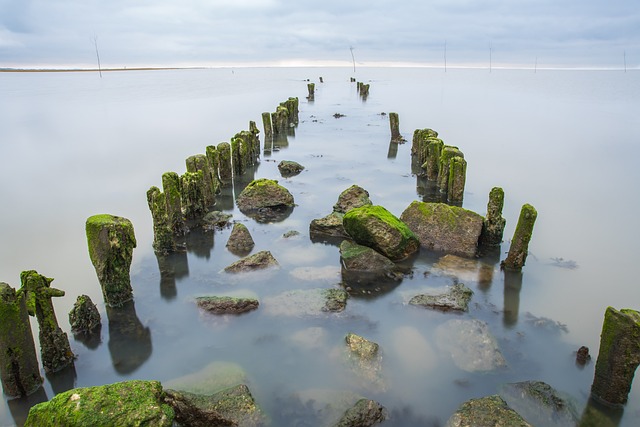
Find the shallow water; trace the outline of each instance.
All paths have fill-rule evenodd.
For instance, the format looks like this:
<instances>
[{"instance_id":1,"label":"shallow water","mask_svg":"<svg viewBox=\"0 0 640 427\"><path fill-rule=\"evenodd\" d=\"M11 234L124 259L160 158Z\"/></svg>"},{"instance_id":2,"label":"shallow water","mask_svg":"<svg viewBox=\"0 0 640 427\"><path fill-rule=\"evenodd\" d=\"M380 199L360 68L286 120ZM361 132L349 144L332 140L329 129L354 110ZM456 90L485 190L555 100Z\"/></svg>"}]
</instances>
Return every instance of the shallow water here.
<instances>
[{"instance_id":1,"label":"shallow water","mask_svg":"<svg viewBox=\"0 0 640 427\"><path fill-rule=\"evenodd\" d=\"M74 373L48 379L42 392L25 401L0 401L0 427L23 422L28 405L67 389L138 378L166 381L197 371L215 361L234 361L243 367L255 398L277 425L304 425L290 395L310 389L348 390L378 400L396 415L387 425L442 425L463 400L495 393L501 383L532 379L545 381L585 405L591 383L605 307L640 309L640 289L635 284L636 215L640 202L636 189L640 100L640 76L637 72L488 70L384 69L297 68L293 69L235 69L126 72L94 73L0 73L0 180L1 220L0 279L18 288L20 271L33 269L56 280L52 284L67 293L54 301L60 324L68 333L67 315L77 295L88 294L98 305L103 319L102 342L86 345L69 337L77 358ZM422 198L422 184L411 172L410 143L399 145L394 155L386 112L399 112L401 132L409 141L415 128L433 127L447 144L460 147L469 163L464 207L484 215L489 191L494 186L504 187L507 226L500 256L488 259L482 281L476 269L459 279L476 292L468 315L433 312L405 305L411 295L451 284L453 279L430 272L439 255L423 253L412 263L413 273L394 288L375 296L353 296L343 313L309 317L274 315L269 308L268 299L287 290L340 287L339 255L337 246L310 241L308 223L329 213L340 192L355 183L368 190L372 200L399 216L411 201ZM300 97L300 124L286 145L261 157L260 164L235 185L235 194L253 177L277 178L294 195L297 206L284 221L266 224L249 219L233 207L233 191L220 198L219 206L247 225L257 244L253 252L270 249L282 267L277 271L233 277L219 271L238 258L224 248L230 229L191 236L188 253L173 260L174 278L162 277L152 246L152 225L144 194L168 170L184 173L184 159L247 129L249 119L261 124L260 113L272 110L290 95ZM87 253L84 221L95 213L111 213L132 219L138 242L131 273L136 302L122 323L104 308L100 287ZM437 328L453 318L485 320L498 342L509 367L487 375L462 371L437 345ZM533 203L539 213L520 287L498 271L523 203ZM383 352L383 382L372 384L353 376L339 358L345 334L353 331L380 344ZM261 298L261 309L238 317L216 317L199 313L192 300L196 295L250 293ZM620 426L636 425L640 419L640 385L633 386ZM277 162L295 160L307 167L301 175L285 179L278 176ZM594 361L582 369L575 366L573 353L583 344L590 348ZM362 102L348 77L372 83L370 97ZM316 82L315 102L306 102L306 79ZM295 229L302 234L285 240L282 234ZM537 318L553 319L541 326Z\"/></svg>"}]
</instances>

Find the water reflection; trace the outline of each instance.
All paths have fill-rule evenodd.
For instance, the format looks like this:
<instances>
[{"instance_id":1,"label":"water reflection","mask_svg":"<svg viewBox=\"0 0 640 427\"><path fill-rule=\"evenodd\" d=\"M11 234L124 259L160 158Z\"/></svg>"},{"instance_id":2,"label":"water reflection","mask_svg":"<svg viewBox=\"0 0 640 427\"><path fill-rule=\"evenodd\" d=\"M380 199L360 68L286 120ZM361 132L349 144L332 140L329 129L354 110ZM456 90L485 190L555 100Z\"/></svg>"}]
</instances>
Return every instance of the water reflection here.
<instances>
[{"instance_id":1,"label":"water reflection","mask_svg":"<svg viewBox=\"0 0 640 427\"><path fill-rule=\"evenodd\" d=\"M624 412L624 407L612 407L599 402L594 397L590 397L578 425L580 427L616 427L620 425Z\"/></svg>"},{"instance_id":2,"label":"water reflection","mask_svg":"<svg viewBox=\"0 0 640 427\"><path fill-rule=\"evenodd\" d=\"M200 227L194 227L185 235L187 251L194 254L198 258L210 259L214 244L214 230L206 230Z\"/></svg>"},{"instance_id":3,"label":"water reflection","mask_svg":"<svg viewBox=\"0 0 640 427\"><path fill-rule=\"evenodd\" d=\"M177 295L176 280L188 277L189 273L188 258L186 252L174 252L176 253L164 254L155 253L158 264L160 273L160 293L162 297L167 300L174 299Z\"/></svg>"},{"instance_id":4,"label":"water reflection","mask_svg":"<svg viewBox=\"0 0 640 427\"><path fill-rule=\"evenodd\" d=\"M77 376L75 367L76 366L72 365L65 368L60 371L53 373L46 373L46 377L50 384L53 390L54 394L58 394L69 390L75 388Z\"/></svg>"},{"instance_id":5,"label":"water reflection","mask_svg":"<svg viewBox=\"0 0 640 427\"><path fill-rule=\"evenodd\" d=\"M520 293L522 286L523 275L522 271L516 271L504 270L504 291L503 324L508 328L512 328L516 325L518 321L520 297Z\"/></svg>"},{"instance_id":6,"label":"water reflection","mask_svg":"<svg viewBox=\"0 0 640 427\"><path fill-rule=\"evenodd\" d=\"M25 397L10 400L7 402L12 418L17 426L22 426L26 421L30 408L36 404L48 401L48 398L44 388L40 387L36 392Z\"/></svg>"},{"instance_id":7,"label":"water reflection","mask_svg":"<svg viewBox=\"0 0 640 427\"><path fill-rule=\"evenodd\" d=\"M152 345L150 329L142 324L137 316L135 308L134 301L130 301L118 308L114 308L107 306L106 310L109 323L109 341L108 345L114 369L120 374L128 374L133 372L148 360L152 352Z\"/></svg>"},{"instance_id":8,"label":"water reflection","mask_svg":"<svg viewBox=\"0 0 640 427\"><path fill-rule=\"evenodd\" d=\"M92 330L88 332L73 333L74 340L80 342L84 345L90 350L94 350L98 348L102 342L102 338L101 333L102 329L102 325L99 325Z\"/></svg>"},{"instance_id":9,"label":"water reflection","mask_svg":"<svg viewBox=\"0 0 640 427\"><path fill-rule=\"evenodd\" d=\"M501 251L501 246L491 246L489 247L480 247L480 259L481 259L479 276L478 287L481 291L486 292L489 290L493 281L494 275L496 268L500 261Z\"/></svg>"},{"instance_id":10,"label":"water reflection","mask_svg":"<svg viewBox=\"0 0 640 427\"><path fill-rule=\"evenodd\" d=\"M391 141L390 140L387 156L388 159L394 159L397 157L398 149L398 143Z\"/></svg>"}]
</instances>

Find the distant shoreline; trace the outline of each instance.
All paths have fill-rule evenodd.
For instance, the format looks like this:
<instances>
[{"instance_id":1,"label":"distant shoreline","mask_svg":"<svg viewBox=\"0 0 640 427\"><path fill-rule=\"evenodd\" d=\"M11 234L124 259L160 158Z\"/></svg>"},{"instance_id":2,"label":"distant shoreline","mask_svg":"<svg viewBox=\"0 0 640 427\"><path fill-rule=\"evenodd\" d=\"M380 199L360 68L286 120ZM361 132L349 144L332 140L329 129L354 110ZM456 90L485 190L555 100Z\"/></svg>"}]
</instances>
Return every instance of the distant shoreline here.
<instances>
[{"instance_id":1,"label":"distant shoreline","mask_svg":"<svg viewBox=\"0 0 640 427\"><path fill-rule=\"evenodd\" d=\"M90 68L85 69L81 68L74 69L74 68L67 69L45 68L40 69L38 68L30 69L32 68L0 68L0 72L30 73L53 72L108 72L131 71L143 71L166 70L191 69L201 69L205 67L134 67L128 68L105 68L104 69Z\"/></svg>"}]
</instances>

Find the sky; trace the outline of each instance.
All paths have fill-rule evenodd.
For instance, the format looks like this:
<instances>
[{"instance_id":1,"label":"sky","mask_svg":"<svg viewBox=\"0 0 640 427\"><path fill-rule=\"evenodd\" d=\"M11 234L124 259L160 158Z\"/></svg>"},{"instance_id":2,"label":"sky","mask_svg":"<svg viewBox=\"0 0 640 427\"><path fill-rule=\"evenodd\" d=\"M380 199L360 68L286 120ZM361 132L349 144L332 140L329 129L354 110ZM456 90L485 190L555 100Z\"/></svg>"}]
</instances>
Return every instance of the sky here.
<instances>
[{"instance_id":1,"label":"sky","mask_svg":"<svg viewBox=\"0 0 640 427\"><path fill-rule=\"evenodd\" d=\"M353 57L358 65L407 64L443 66L446 56L447 66L475 66L548 67L565 67L634 68L640 68L640 2L634 0L248 0L0 0L0 68L96 67L98 54L102 67L171 66L314 65L351 65Z\"/></svg>"}]
</instances>

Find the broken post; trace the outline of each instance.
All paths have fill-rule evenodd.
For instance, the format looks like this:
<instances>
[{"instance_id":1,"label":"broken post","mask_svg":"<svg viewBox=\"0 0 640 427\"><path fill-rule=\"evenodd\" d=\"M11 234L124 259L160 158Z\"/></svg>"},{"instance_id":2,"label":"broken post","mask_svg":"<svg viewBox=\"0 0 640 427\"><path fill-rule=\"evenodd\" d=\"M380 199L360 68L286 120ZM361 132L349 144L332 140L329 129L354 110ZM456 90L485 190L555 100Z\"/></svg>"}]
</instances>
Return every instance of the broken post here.
<instances>
[{"instance_id":1,"label":"broken post","mask_svg":"<svg viewBox=\"0 0 640 427\"><path fill-rule=\"evenodd\" d=\"M249 131L253 134L257 136L260 132L257 126L255 121L249 121Z\"/></svg>"},{"instance_id":2,"label":"broken post","mask_svg":"<svg viewBox=\"0 0 640 427\"><path fill-rule=\"evenodd\" d=\"M86 222L86 232L90 258L98 276L105 302L109 306L120 306L126 302L133 299L133 293L130 278L130 267L136 242L133 225L127 218L106 214L90 216Z\"/></svg>"},{"instance_id":3,"label":"broken post","mask_svg":"<svg viewBox=\"0 0 640 427\"><path fill-rule=\"evenodd\" d=\"M214 194L220 194L222 184L221 184L219 176L219 164L220 162L219 153L216 147L212 145L205 147L205 153L210 170L211 175Z\"/></svg>"},{"instance_id":4,"label":"broken post","mask_svg":"<svg viewBox=\"0 0 640 427\"><path fill-rule=\"evenodd\" d=\"M185 172L181 177L181 188L182 204L186 218L192 220L198 219L204 216L207 212L207 207L204 194L204 184L203 171L200 170L196 172Z\"/></svg>"},{"instance_id":5,"label":"broken post","mask_svg":"<svg viewBox=\"0 0 640 427\"><path fill-rule=\"evenodd\" d=\"M507 269L518 270L524 266L528 253L528 246L532 235L533 229L537 216L537 212L535 208L528 203L522 206L518 222L512 239L511 244L507 258L503 261L502 266Z\"/></svg>"},{"instance_id":6,"label":"broken post","mask_svg":"<svg viewBox=\"0 0 640 427\"><path fill-rule=\"evenodd\" d=\"M461 203L463 200L466 177L467 162L463 157L455 156L450 160L449 171L448 190L447 192L448 202L453 203Z\"/></svg>"},{"instance_id":7,"label":"broken post","mask_svg":"<svg viewBox=\"0 0 640 427\"><path fill-rule=\"evenodd\" d=\"M391 134L391 141L397 143L403 143L405 140L400 133L399 128L399 118L398 113L394 112L390 112L389 115Z\"/></svg>"},{"instance_id":8,"label":"broken post","mask_svg":"<svg viewBox=\"0 0 640 427\"><path fill-rule=\"evenodd\" d=\"M147 197L148 205L152 215L154 237L153 246L155 252L162 254L167 254L175 251L176 247L167 210L167 206L165 194L160 191L158 187L152 186L147 192Z\"/></svg>"},{"instance_id":9,"label":"broken post","mask_svg":"<svg viewBox=\"0 0 640 427\"><path fill-rule=\"evenodd\" d=\"M36 351L25 300L25 292L17 291L6 283L0 282L0 350L0 378L4 394L11 397L23 397L33 393L41 387L43 380L40 374Z\"/></svg>"},{"instance_id":10,"label":"broken post","mask_svg":"<svg viewBox=\"0 0 640 427\"><path fill-rule=\"evenodd\" d=\"M439 172L439 163L442 151L444 144L442 140L437 138L428 138L426 141L426 159L422 165L422 167L425 171L427 179L431 181L437 181Z\"/></svg>"},{"instance_id":11,"label":"broken post","mask_svg":"<svg viewBox=\"0 0 640 427\"><path fill-rule=\"evenodd\" d=\"M42 363L46 373L54 373L74 364L75 356L71 350L68 338L59 326L51 299L64 296L66 292L51 287L52 278L48 278L32 270L21 272L21 290L26 296L28 314L36 317L39 325L39 337Z\"/></svg>"},{"instance_id":12,"label":"broken post","mask_svg":"<svg viewBox=\"0 0 640 427\"><path fill-rule=\"evenodd\" d=\"M263 112L262 114L262 118L264 131L265 139L274 137L273 136L273 131L271 117L271 113L267 112Z\"/></svg>"},{"instance_id":13,"label":"broken post","mask_svg":"<svg viewBox=\"0 0 640 427\"><path fill-rule=\"evenodd\" d=\"M213 181L213 175L206 155L202 154L197 154L186 158L186 168L187 172L196 173L194 172L202 171L202 190L204 199L204 203L207 208L215 204L215 185Z\"/></svg>"},{"instance_id":14,"label":"broken post","mask_svg":"<svg viewBox=\"0 0 640 427\"><path fill-rule=\"evenodd\" d=\"M314 99L315 88L315 84L313 83L308 83L307 85L308 91L308 95L307 99L311 101L315 100Z\"/></svg>"},{"instance_id":15,"label":"broken post","mask_svg":"<svg viewBox=\"0 0 640 427\"><path fill-rule=\"evenodd\" d=\"M369 92L370 84L366 84L362 83L360 87L360 94L363 99L366 100L367 96L368 98Z\"/></svg>"},{"instance_id":16,"label":"broken post","mask_svg":"<svg viewBox=\"0 0 640 427\"><path fill-rule=\"evenodd\" d=\"M242 142L241 138L238 138L236 134L231 140L231 154L233 174L234 176L238 176L242 175L245 171L246 166L241 152L242 148L241 146Z\"/></svg>"},{"instance_id":17,"label":"broken post","mask_svg":"<svg viewBox=\"0 0 640 427\"><path fill-rule=\"evenodd\" d=\"M504 203L504 192L502 188L498 187L494 187L490 192L487 207L487 213L483 222L483 226L480 238L479 240L481 245L490 246L496 246L501 245L506 221L502 216L502 211Z\"/></svg>"},{"instance_id":18,"label":"broken post","mask_svg":"<svg viewBox=\"0 0 640 427\"><path fill-rule=\"evenodd\" d=\"M449 170L451 158L458 157L464 158L464 155L457 147L444 145L442 149L439 162L438 181L438 187L440 191L444 193L448 191L449 183Z\"/></svg>"},{"instance_id":19,"label":"broken post","mask_svg":"<svg viewBox=\"0 0 640 427\"><path fill-rule=\"evenodd\" d=\"M228 183L232 180L231 148L230 144L226 142L222 142L217 145L217 150L219 154L219 177L223 184Z\"/></svg>"},{"instance_id":20,"label":"broken post","mask_svg":"<svg viewBox=\"0 0 640 427\"><path fill-rule=\"evenodd\" d=\"M186 231L182 210L181 195L181 189L180 178L178 174L174 172L167 172L162 175L162 185L166 203L169 225L174 235L179 237L184 235Z\"/></svg>"},{"instance_id":21,"label":"broken post","mask_svg":"<svg viewBox=\"0 0 640 427\"><path fill-rule=\"evenodd\" d=\"M417 129L413 132L411 153L417 156L421 150L421 146L426 147L427 140L438 137L438 133L432 129L427 128L423 129ZM422 164L426 159L426 149L424 156L419 156Z\"/></svg>"},{"instance_id":22,"label":"broken post","mask_svg":"<svg viewBox=\"0 0 640 427\"><path fill-rule=\"evenodd\" d=\"M595 373L591 391L595 397L611 405L618 406L626 403L630 392L635 371L640 363L640 312L629 309L623 309L619 311L609 306L605 312L598 356L595 368Z\"/></svg>"},{"instance_id":23,"label":"broken post","mask_svg":"<svg viewBox=\"0 0 640 427\"><path fill-rule=\"evenodd\" d=\"M273 128L273 132L274 136L286 135L289 127L289 112L287 108L280 104L276 109L276 111L271 115Z\"/></svg>"},{"instance_id":24,"label":"broken post","mask_svg":"<svg viewBox=\"0 0 640 427\"><path fill-rule=\"evenodd\" d=\"M89 335L101 329L101 318L97 307L88 295L80 295L77 298L72 309L69 313L69 321L71 326L71 330L74 335Z\"/></svg>"}]
</instances>

